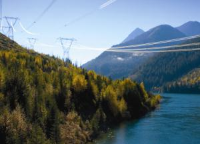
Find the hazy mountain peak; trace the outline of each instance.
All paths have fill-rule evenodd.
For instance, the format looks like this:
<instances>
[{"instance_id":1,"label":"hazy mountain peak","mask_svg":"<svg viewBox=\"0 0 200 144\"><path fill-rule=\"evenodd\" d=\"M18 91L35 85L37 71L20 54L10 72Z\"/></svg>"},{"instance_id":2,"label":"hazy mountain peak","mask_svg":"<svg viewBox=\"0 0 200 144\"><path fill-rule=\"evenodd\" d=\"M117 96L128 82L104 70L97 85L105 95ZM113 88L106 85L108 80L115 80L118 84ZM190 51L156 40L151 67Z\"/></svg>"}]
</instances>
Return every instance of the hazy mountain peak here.
<instances>
[{"instance_id":1,"label":"hazy mountain peak","mask_svg":"<svg viewBox=\"0 0 200 144\"><path fill-rule=\"evenodd\" d=\"M142 34L138 36L134 39L122 44L123 45L138 44L142 44L150 42L155 42L164 40L168 40L176 38L180 38L185 36L185 34L184 34L175 28L171 27L173 26L167 25L161 25L157 26Z\"/></svg>"},{"instance_id":2,"label":"hazy mountain peak","mask_svg":"<svg viewBox=\"0 0 200 144\"><path fill-rule=\"evenodd\" d=\"M138 28L136 28L133 32L129 34L129 36L121 43L125 43L126 42L134 39L138 36L144 33L144 31L142 29Z\"/></svg>"},{"instance_id":3,"label":"hazy mountain peak","mask_svg":"<svg viewBox=\"0 0 200 144\"><path fill-rule=\"evenodd\" d=\"M196 21L190 21L186 23L176 28L183 33L188 36L199 35L200 33L200 22Z\"/></svg>"},{"instance_id":4,"label":"hazy mountain peak","mask_svg":"<svg viewBox=\"0 0 200 144\"><path fill-rule=\"evenodd\" d=\"M140 32L144 33L144 30L140 29L141 28L137 28L132 32Z\"/></svg>"}]
</instances>

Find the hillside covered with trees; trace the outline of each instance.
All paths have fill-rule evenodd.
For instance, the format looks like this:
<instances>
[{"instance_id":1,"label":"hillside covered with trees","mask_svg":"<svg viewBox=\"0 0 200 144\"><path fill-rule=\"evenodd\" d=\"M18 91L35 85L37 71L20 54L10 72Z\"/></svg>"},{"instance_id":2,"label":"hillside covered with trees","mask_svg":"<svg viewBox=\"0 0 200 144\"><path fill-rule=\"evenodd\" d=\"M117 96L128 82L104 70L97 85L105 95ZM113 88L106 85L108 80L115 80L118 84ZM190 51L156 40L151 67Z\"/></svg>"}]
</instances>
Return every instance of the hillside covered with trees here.
<instances>
[{"instance_id":1,"label":"hillside covered with trees","mask_svg":"<svg viewBox=\"0 0 200 144\"><path fill-rule=\"evenodd\" d=\"M163 91L173 93L186 93L199 94L200 92L200 69L198 68L195 69L191 71L187 74L177 80L174 81L166 84L163 87Z\"/></svg>"},{"instance_id":2,"label":"hillside covered with trees","mask_svg":"<svg viewBox=\"0 0 200 144\"><path fill-rule=\"evenodd\" d=\"M158 53L151 58L134 73L133 73L131 77L135 80L139 82L144 82L147 89L149 90L156 89L165 85L168 83L176 81L193 70L200 67L200 51L191 51L187 52L188 51L184 52ZM200 38L196 38L183 43L186 44L194 43L198 43L200 42ZM199 48L199 44L194 46L189 46L181 48L182 49Z\"/></svg>"},{"instance_id":3,"label":"hillside covered with trees","mask_svg":"<svg viewBox=\"0 0 200 144\"><path fill-rule=\"evenodd\" d=\"M159 101L160 96L155 96L146 92L143 83L139 84L128 79L114 81L103 76L98 75L92 71L87 71L74 66L68 61L64 61L60 59L37 53L31 50L24 49L16 43L8 39L8 38L0 34L0 139L1 143L16 144L25 143L36 144L59 143L78 143L85 143L91 141L98 135L100 131L104 131L109 127L125 120L135 119L141 117L149 111L155 108Z\"/></svg>"}]
</instances>

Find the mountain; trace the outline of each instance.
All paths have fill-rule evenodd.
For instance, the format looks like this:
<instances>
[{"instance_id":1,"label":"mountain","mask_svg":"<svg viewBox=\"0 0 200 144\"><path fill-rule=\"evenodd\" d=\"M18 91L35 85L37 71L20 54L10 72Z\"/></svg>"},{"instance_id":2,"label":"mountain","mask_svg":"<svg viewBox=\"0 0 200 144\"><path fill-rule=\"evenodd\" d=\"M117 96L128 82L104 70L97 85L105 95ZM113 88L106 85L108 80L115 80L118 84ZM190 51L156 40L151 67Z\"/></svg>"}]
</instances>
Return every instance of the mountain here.
<instances>
[{"instance_id":1,"label":"mountain","mask_svg":"<svg viewBox=\"0 0 200 144\"><path fill-rule=\"evenodd\" d=\"M122 77L127 77L131 74L141 65L152 56L152 54L134 53L105 52L100 55L100 56L82 66L85 68L89 70L93 70L98 73L112 78L115 79L124 78ZM178 30L168 25L160 25L140 35L133 40L123 43L119 45L116 45L111 48L112 49L117 46L124 46L137 44L141 44L160 41L173 39L178 38L185 37L185 35ZM154 46L158 46L160 45L156 45Z\"/></svg>"},{"instance_id":2,"label":"mountain","mask_svg":"<svg viewBox=\"0 0 200 144\"><path fill-rule=\"evenodd\" d=\"M144 31L142 29L138 28L137 28L130 34L129 35L122 43L124 43L134 39L138 36L144 33Z\"/></svg>"},{"instance_id":3,"label":"mountain","mask_svg":"<svg viewBox=\"0 0 200 144\"><path fill-rule=\"evenodd\" d=\"M200 67L200 51L192 51L188 52L179 52L163 53L159 53L157 54L152 57L139 68L136 72L132 74L131 78L139 82L144 82L147 89L150 90L155 89L159 87L161 87L167 84L168 83L175 81L187 74L191 71L195 69ZM196 38L183 43L186 44L194 43L198 43L200 42L200 38ZM185 48L199 48L200 44L196 46L184 47ZM182 49L184 48L179 48Z\"/></svg>"},{"instance_id":4,"label":"mountain","mask_svg":"<svg viewBox=\"0 0 200 144\"><path fill-rule=\"evenodd\" d=\"M123 121L133 119L137 119L155 108L159 101L160 96L155 96L145 91L143 84L139 84L128 79L117 81L112 81L111 79L98 75L94 72L85 70L74 66L68 61L64 61L60 59L46 55L38 53L32 50L25 49L13 41L12 41L0 33L0 120L0 139L1 143L18 143L43 144L68 143L83 144L92 141L101 131L105 131L110 127Z\"/></svg>"},{"instance_id":5,"label":"mountain","mask_svg":"<svg viewBox=\"0 0 200 144\"><path fill-rule=\"evenodd\" d=\"M177 28L177 29L183 33L187 36L200 35L200 23L196 21L192 21L188 22L184 24Z\"/></svg>"}]
</instances>

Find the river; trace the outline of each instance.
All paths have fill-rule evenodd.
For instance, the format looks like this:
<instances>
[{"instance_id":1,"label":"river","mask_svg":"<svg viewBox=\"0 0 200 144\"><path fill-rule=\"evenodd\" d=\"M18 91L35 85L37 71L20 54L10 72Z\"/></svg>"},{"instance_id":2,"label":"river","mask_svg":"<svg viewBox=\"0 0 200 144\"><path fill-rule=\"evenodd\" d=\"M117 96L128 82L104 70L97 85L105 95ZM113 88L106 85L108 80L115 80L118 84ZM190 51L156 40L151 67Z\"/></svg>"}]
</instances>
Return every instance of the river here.
<instances>
[{"instance_id":1,"label":"river","mask_svg":"<svg viewBox=\"0 0 200 144\"><path fill-rule=\"evenodd\" d=\"M200 144L200 95L182 94L162 94L163 98L159 108L143 117L142 119L136 121L124 123L114 129L111 130L107 133L99 138L96 143L99 144Z\"/></svg>"}]
</instances>

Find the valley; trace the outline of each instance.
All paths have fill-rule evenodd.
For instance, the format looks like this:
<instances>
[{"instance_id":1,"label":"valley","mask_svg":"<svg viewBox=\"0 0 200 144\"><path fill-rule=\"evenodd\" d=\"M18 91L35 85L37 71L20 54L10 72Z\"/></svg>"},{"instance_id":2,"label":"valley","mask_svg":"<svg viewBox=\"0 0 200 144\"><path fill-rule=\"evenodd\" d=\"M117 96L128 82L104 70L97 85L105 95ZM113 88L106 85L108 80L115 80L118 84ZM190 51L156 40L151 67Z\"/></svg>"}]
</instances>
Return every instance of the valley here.
<instances>
[{"instance_id":1,"label":"valley","mask_svg":"<svg viewBox=\"0 0 200 144\"><path fill-rule=\"evenodd\" d=\"M74 0L70 1L62 0L0 0L0 144L200 144L200 138L200 18L200 1L194 0L148 0L97 0Z\"/></svg>"}]
</instances>

